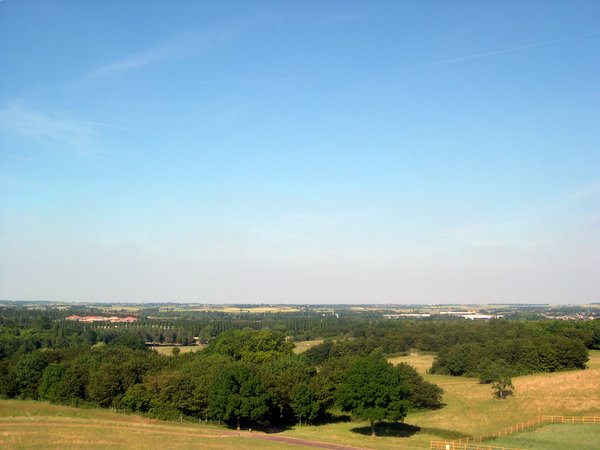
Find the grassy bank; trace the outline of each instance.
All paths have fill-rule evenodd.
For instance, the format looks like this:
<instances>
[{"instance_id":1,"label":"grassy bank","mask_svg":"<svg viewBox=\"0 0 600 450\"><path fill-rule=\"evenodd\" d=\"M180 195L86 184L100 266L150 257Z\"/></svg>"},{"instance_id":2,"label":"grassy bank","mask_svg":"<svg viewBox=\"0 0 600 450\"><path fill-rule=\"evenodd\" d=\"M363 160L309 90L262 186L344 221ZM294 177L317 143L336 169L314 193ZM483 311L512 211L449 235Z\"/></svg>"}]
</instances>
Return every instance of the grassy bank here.
<instances>
[{"instance_id":1,"label":"grassy bank","mask_svg":"<svg viewBox=\"0 0 600 450\"><path fill-rule=\"evenodd\" d=\"M235 432L207 424L182 424L153 420L133 415L126 415L99 409L83 409L32 401L2 400L0 404L0 448L23 449L119 448L138 449L166 448L171 449L197 448L210 449L237 449L288 448L285 444L260 440L250 437L245 432L240 436ZM289 448L303 448L297 445Z\"/></svg>"}]
</instances>

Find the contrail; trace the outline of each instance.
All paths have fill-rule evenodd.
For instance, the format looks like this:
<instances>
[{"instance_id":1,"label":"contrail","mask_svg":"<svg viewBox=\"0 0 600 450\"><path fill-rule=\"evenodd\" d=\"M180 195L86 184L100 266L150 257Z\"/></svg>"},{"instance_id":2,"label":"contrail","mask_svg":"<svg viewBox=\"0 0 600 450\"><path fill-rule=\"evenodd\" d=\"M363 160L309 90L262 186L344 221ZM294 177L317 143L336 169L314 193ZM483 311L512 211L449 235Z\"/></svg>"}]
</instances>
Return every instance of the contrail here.
<instances>
[{"instance_id":1,"label":"contrail","mask_svg":"<svg viewBox=\"0 0 600 450\"><path fill-rule=\"evenodd\" d=\"M460 57L412 66L411 69L429 67L447 64L497 55L511 53L521 51L527 49L545 46L568 41L600 34L600 31L597 31L563 38L537 42L515 47L469 55Z\"/></svg>"}]
</instances>

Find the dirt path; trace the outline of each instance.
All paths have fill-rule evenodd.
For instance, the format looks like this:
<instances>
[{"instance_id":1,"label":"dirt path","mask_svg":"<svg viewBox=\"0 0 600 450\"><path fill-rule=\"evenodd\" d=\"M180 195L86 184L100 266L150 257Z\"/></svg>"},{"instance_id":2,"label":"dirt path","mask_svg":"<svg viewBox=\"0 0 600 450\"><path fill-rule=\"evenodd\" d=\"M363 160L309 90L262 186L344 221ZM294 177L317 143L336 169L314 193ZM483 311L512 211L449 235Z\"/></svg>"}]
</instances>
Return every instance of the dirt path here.
<instances>
[{"instance_id":1,"label":"dirt path","mask_svg":"<svg viewBox=\"0 0 600 450\"><path fill-rule=\"evenodd\" d=\"M329 449L334 450L364 450L364 448L344 445L319 441L315 441L289 437L264 434L244 433L244 437L280 442L288 444L299 445L315 448Z\"/></svg>"}]
</instances>

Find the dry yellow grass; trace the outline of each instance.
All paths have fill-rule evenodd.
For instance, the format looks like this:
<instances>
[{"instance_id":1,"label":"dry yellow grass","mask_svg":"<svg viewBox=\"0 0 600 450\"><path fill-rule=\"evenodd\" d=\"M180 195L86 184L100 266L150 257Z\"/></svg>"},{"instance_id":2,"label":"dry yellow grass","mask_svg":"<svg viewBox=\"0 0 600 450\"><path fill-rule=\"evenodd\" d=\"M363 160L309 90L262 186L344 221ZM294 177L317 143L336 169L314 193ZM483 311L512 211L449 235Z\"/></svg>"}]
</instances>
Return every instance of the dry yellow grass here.
<instances>
[{"instance_id":1,"label":"dry yellow grass","mask_svg":"<svg viewBox=\"0 0 600 450\"><path fill-rule=\"evenodd\" d=\"M224 306L219 307L210 307L188 308L164 308L164 310L177 311L215 312L236 313L254 313L258 314L267 313L292 313L301 311L298 307L276 306L266 306L246 307Z\"/></svg>"},{"instance_id":2,"label":"dry yellow grass","mask_svg":"<svg viewBox=\"0 0 600 450\"><path fill-rule=\"evenodd\" d=\"M444 400L447 406L437 411L418 413L408 417L410 422L426 428L445 428L469 435L483 435L492 433L502 428L545 414L568 415L600 415L600 368L596 368L600 361L600 351L591 352L590 369L546 374L539 374L513 378L514 394L503 400L493 398L490 385L479 384L476 379L460 378L436 375L425 375L426 379L439 385L445 390Z\"/></svg>"},{"instance_id":3,"label":"dry yellow grass","mask_svg":"<svg viewBox=\"0 0 600 450\"><path fill-rule=\"evenodd\" d=\"M411 353L411 354L404 356L393 357L388 359L394 366L401 363L406 363L414 367L418 372L422 374L426 374L427 370L431 368L432 365L435 358L434 354L427 354L416 352Z\"/></svg>"},{"instance_id":4,"label":"dry yellow grass","mask_svg":"<svg viewBox=\"0 0 600 450\"><path fill-rule=\"evenodd\" d=\"M162 312L213 312L236 313L255 313L259 314L264 313L290 313L299 312L301 309L297 307L289 306L265 305L267 306L247 306L243 307L235 306L222 306L200 305L195 305L191 304L184 306L176 306L172 305L166 306L160 306L159 309Z\"/></svg>"},{"instance_id":5,"label":"dry yellow grass","mask_svg":"<svg viewBox=\"0 0 600 450\"><path fill-rule=\"evenodd\" d=\"M321 338L320 340L314 340L302 341L295 343L294 352L295 354L301 353L309 349L310 348L320 344L324 342Z\"/></svg>"},{"instance_id":6,"label":"dry yellow grass","mask_svg":"<svg viewBox=\"0 0 600 450\"><path fill-rule=\"evenodd\" d=\"M380 449L403 448L411 449L428 448L430 440L486 435L515 424L545 414L570 415L600 415L600 351L593 351L587 370L532 375L514 378L515 392L504 401L493 398L490 385L479 384L477 379L425 374L433 361L433 356L428 354L415 354L390 359L393 363L406 362L416 367L426 379L444 388L445 407L439 410L410 413L404 423L421 428L419 432L406 437L381 437L374 441L351 430L367 426L367 422L338 423L315 427L298 427L285 434L342 443L368 448Z\"/></svg>"},{"instance_id":7,"label":"dry yellow grass","mask_svg":"<svg viewBox=\"0 0 600 450\"><path fill-rule=\"evenodd\" d=\"M181 353L185 353L199 351L203 350L206 347L203 345L196 345L192 346L154 346L149 348L156 351L160 354L165 355L172 355L173 348L179 348Z\"/></svg>"},{"instance_id":8,"label":"dry yellow grass","mask_svg":"<svg viewBox=\"0 0 600 450\"><path fill-rule=\"evenodd\" d=\"M52 405L42 402L7 400L1 400L0 405L0 448L19 449L23 448L32 449L113 448L142 449L186 449L191 448L237 450L241 448L255 449L270 448L303 448L303 446L260 440L262 433L234 432L217 426L172 423L119 414L104 410L88 410L69 407Z\"/></svg>"},{"instance_id":9,"label":"dry yellow grass","mask_svg":"<svg viewBox=\"0 0 600 450\"><path fill-rule=\"evenodd\" d=\"M111 305L109 306L103 307L102 309L107 312L135 312L139 311L143 308L139 306L127 305Z\"/></svg>"}]
</instances>

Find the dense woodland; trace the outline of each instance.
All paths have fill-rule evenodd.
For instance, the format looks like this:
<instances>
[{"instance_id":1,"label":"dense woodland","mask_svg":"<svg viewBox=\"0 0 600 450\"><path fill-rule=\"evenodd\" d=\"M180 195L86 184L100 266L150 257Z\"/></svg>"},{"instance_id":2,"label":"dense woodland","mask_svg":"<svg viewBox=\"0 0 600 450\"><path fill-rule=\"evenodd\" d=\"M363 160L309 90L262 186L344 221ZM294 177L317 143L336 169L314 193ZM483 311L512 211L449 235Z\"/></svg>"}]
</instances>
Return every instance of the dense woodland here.
<instances>
[{"instance_id":1,"label":"dense woodland","mask_svg":"<svg viewBox=\"0 0 600 450\"><path fill-rule=\"evenodd\" d=\"M276 427L333 420L346 412L370 421L401 421L410 410L443 408L441 388L424 380L411 366L403 364L393 367L386 360L387 356L417 350L437 353L432 373L479 377L481 382L493 382L501 374L515 375L585 368L590 348L600 349L600 323L596 321L579 322L496 320L476 322L452 318L420 320L389 320L371 317L304 314L276 316L208 314L191 317L160 317L152 320L144 316L135 324L95 325L64 321L64 317L74 311L52 310L38 311L15 307L0 310L0 395L4 398L42 399L64 404L109 407L170 420L209 420L247 427ZM165 356L148 349L147 342L193 343L196 336L207 345L203 351ZM325 337L324 342L301 354L293 354L294 340Z\"/></svg>"}]
</instances>

